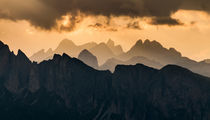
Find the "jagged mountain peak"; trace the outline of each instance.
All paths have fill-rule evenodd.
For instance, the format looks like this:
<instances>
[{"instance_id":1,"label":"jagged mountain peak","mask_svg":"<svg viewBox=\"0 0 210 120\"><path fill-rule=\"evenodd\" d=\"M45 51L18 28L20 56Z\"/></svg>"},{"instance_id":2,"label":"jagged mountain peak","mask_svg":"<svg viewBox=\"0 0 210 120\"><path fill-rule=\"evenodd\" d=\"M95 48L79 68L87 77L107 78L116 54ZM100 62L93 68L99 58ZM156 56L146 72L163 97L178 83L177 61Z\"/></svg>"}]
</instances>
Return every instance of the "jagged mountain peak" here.
<instances>
[{"instance_id":1,"label":"jagged mountain peak","mask_svg":"<svg viewBox=\"0 0 210 120\"><path fill-rule=\"evenodd\" d=\"M26 56L19 48L18 51L17 56L24 56L25 57Z\"/></svg>"},{"instance_id":2,"label":"jagged mountain peak","mask_svg":"<svg viewBox=\"0 0 210 120\"><path fill-rule=\"evenodd\" d=\"M181 53L174 48L169 48L169 52L173 55L181 57L183 55Z\"/></svg>"},{"instance_id":3,"label":"jagged mountain peak","mask_svg":"<svg viewBox=\"0 0 210 120\"><path fill-rule=\"evenodd\" d=\"M163 49L164 48L159 42L155 40L151 41L147 39L147 41L146 39L142 45L144 47L150 49Z\"/></svg>"},{"instance_id":4,"label":"jagged mountain peak","mask_svg":"<svg viewBox=\"0 0 210 120\"><path fill-rule=\"evenodd\" d=\"M107 42L107 45L111 47L115 46L115 44L113 40L109 39Z\"/></svg>"},{"instance_id":5,"label":"jagged mountain peak","mask_svg":"<svg viewBox=\"0 0 210 120\"><path fill-rule=\"evenodd\" d=\"M58 48L60 47L61 48L66 48L74 46L76 46L76 45L73 41L68 39L65 39L63 40L59 43Z\"/></svg>"},{"instance_id":6,"label":"jagged mountain peak","mask_svg":"<svg viewBox=\"0 0 210 120\"><path fill-rule=\"evenodd\" d=\"M0 48L6 45L0 40Z\"/></svg>"},{"instance_id":7,"label":"jagged mountain peak","mask_svg":"<svg viewBox=\"0 0 210 120\"><path fill-rule=\"evenodd\" d=\"M136 43L127 53L134 56L143 56L154 59L153 57L157 58L158 59L163 59L167 58L165 59L171 59L168 57L181 57L181 53L176 50L173 48L168 49L163 47L160 43L154 40L155 41L146 40L143 42L140 40L136 42Z\"/></svg>"},{"instance_id":8,"label":"jagged mountain peak","mask_svg":"<svg viewBox=\"0 0 210 120\"><path fill-rule=\"evenodd\" d=\"M144 43L143 42L141 39L137 41L134 46L140 46Z\"/></svg>"},{"instance_id":9,"label":"jagged mountain peak","mask_svg":"<svg viewBox=\"0 0 210 120\"><path fill-rule=\"evenodd\" d=\"M50 48L45 52L48 53L52 53L53 52L52 48Z\"/></svg>"},{"instance_id":10,"label":"jagged mountain peak","mask_svg":"<svg viewBox=\"0 0 210 120\"><path fill-rule=\"evenodd\" d=\"M92 55L92 53L91 53L86 49L85 49L81 51L80 54L81 56L81 54L85 54Z\"/></svg>"},{"instance_id":11,"label":"jagged mountain peak","mask_svg":"<svg viewBox=\"0 0 210 120\"><path fill-rule=\"evenodd\" d=\"M25 52L24 54L19 48L17 55L17 58L19 58L26 61L30 61L26 55L25 56Z\"/></svg>"},{"instance_id":12,"label":"jagged mountain peak","mask_svg":"<svg viewBox=\"0 0 210 120\"><path fill-rule=\"evenodd\" d=\"M159 42L155 41L156 40L151 41L147 39L143 42L142 40L138 40L134 46L132 47L138 47L151 48L163 48L163 47Z\"/></svg>"}]
</instances>

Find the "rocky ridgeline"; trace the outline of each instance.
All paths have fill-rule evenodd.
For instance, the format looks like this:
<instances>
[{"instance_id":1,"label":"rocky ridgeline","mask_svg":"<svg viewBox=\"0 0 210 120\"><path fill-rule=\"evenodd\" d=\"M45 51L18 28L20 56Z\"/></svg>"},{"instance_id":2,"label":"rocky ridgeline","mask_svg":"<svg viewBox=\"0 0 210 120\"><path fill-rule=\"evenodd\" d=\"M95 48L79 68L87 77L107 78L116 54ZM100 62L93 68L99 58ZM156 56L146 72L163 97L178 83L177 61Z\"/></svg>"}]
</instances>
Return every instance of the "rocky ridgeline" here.
<instances>
[{"instance_id":1,"label":"rocky ridgeline","mask_svg":"<svg viewBox=\"0 0 210 120\"><path fill-rule=\"evenodd\" d=\"M210 79L194 73L184 68L173 65L168 65L159 70L148 67L141 64L126 66L122 65L118 65L113 74L109 71L98 71L88 66L76 58L72 58L65 54L61 55L54 55L52 60L42 62L39 64L30 62L23 52L19 51L17 55L14 55L9 49L7 45L0 43L0 118L10 120L44 120L48 119L55 120L102 120L100 119L108 120L210 120Z\"/></svg>"}]
</instances>

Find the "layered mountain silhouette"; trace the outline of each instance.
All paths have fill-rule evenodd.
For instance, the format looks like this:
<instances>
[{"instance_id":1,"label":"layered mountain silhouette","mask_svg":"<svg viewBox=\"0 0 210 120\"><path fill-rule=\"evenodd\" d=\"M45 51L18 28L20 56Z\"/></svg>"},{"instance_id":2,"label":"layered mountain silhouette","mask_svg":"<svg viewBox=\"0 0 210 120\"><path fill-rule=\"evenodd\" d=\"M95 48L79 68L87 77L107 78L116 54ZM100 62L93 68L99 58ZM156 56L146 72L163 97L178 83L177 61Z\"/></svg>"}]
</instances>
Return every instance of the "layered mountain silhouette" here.
<instances>
[{"instance_id":1,"label":"layered mountain silhouette","mask_svg":"<svg viewBox=\"0 0 210 120\"><path fill-rule=\"evenodd\" d=\"M150 60L144 57L136 56L137 57L132 57L132 58L126 61L122 61L114 58L112 58L106 61L106 63L105 63L102 65L101 65L99 69L102 70L109 70L113 72L114 72L116 66L120 64L121 65L134 65L138 63L140 63L150 67L159 69L163 67L164 66L159 63L155 61Z\"/></svg>"},{"instance_id":2,"label":"layered mountain silhouette","mask_svg":"<svg viewBox=\"0 0 210 120\"><path fill-rule=\"evenodd\" d=\"M53 50L51 48L45 52L45 50L43 49L34 54L30 57L30 60L38 62L42 62L41 61L50 59L54 54Z\"/></svg>"},{"instance_id":3,"label":"layered mountain silhouette","mask_svg":"<svg viewBox=\"0 0 210 120\"><path fill-rule=\"evenodd\" d=\"M123 50L121 46L119 45L115 45L114 41L110 39L109 39L107 43L107 45L112 51L115 55L119 55L123 53Z\"/></svg>"},{"instance_id":4,"label":"layered mountain silhouette","mask_svg":"<svg viewBox=\"0 0 210 120\"><path fill-rule=\"evenodd\" d=\"M26 57L24 53L19 50L17 56L9 50L8 46L0 42L0 117L4 120L44 120L48 119L55 120L122 120L199 120L210 120L210 78L204 77L179 66L172 65L168 65L159 70L145 66L141 64L133 65L118 65L113 73L106 71L98 71L88 66L78 59L69 57L67 54L59 55L54 55L53 59L39 63L33 63Z\"/></svg>"},{"instance_id":5,"label":"layered mountain silhouette","mask_svg":"<svg viewBox=\"0 0 210 120\"><path fill-rule=\"evenodd\" d=\"M141 40L137 41L135 45L128 51L124 53L121 47L122 46L117 45L111 40L110 40L106 43L102 43L98 44L94 43L89 43L82 45L78 46L76 45L71 41L66 39L61 42L57 48L53 51L50 49L46 52L42 50L30 57L30 60L40 62L44 60L52 59L54 54L58 54L62 55L64 53L68 54L70 56L77 57L81 51L85 49L87 50L96 57L98 62L93 63L94 61L90 62L86 62L89 60L85 60L83 59L81 60L90 66L96 68L100 70L106 70L114 71L114 68L119 64L129 65L133 65L137 63L141 63L154 68L160 68L169 64L173 64L187 68L194 72L210 77L210 65L209 60L206 60L201 62L197 62L186 57L182 56L180 52L173 48L169 48L169 49L163 47L159 42L146 40L144 42ZM95 67L96 64L100 65L98 66L100 67Z\"/></svg>"},{"instance_id":6,"label":"layered mountain silhouette","mask_svg":"<svg viewBox=\"0 0 210 120\"><path fill-rule=\"evenodd\" d=\"M92 42L85 44L77 46L73 41L66 39L64 39L64 41L63 39L55 50L50 49L51 52L49 52L49 49L46 53L44 50L41 50L31 56L30 59L32 61L38 62L39 63L45 60L48 60L53 58L54 54L60 54L62 55L64 53L68 54L68 55L73 57L77 57L81 51L85 49L89 49L97 45L96 43Z\"/></svg>"},{"instance_id":7,"label":"layered mountain silhouette","mask_svg":"<svg viewBox=\"0 0 210 120\"><path fill-rule=\"evenodd\" d=\"M43 60L47 60L52 59L54 54L58 54L62 55L64 53L68 54L68 55L73 57L77 57L81 51L85 49L89 51L93 54L97 56L99 64L102 64L108 59L123 53L122 47L118 45L115 45L114 41L111 40L111 39L106 43L102 43L98 44L94 42L87 43L82 45L76 45L73 41L66 39L65 39L61 41L57 48L53 51L51 49L46 52L43 50L41 50L31 56L30 59L32 61L39 62L39 63L43 61Z\"/></svg>"},{"instance_id":8,"label":"layered mountain silhouette","mask_svg":"<svg viewBox=\"0 0 210 120\"><path fill-rule=\"evenodd\" d=\"M169 64L173 64L181 66L189 69L193 71L194 72L210 77L210 64L203 62L197 62L186 57L183 57L180 52L179 52L173 48L165 49L161 44L156 41L152 41L146 40L144 42L141 40L140 40L136 42L136 43L129 51L124 54L122 54L117 58L119 59L124 60L130 59L133 57L137 56L141 56L146 58L157 62L164 66Z\"/></svg>"},{"instance_id":9,"label":"layered mountain silhouette","mask_svg":"<svg viewBox=\"0 0 210 120\"><path fill-rule=\"evenodd\" d=\"M98 69L99 65L98 67L98 61L96 57L97 56L95 56L87 50L86 49L84 50L79 54L78 59L82 61L86 64L96 69Z\"/></svg>"}]
</instances>

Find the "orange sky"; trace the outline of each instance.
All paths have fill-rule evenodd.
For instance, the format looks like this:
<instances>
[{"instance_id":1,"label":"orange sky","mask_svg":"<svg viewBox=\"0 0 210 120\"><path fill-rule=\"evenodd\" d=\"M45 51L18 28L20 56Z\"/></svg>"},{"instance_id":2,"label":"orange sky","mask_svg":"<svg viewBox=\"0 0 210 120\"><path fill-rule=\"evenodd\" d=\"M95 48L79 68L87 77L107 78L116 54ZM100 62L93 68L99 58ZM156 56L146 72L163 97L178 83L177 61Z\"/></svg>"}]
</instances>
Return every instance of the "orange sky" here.
<instances>
[{"instance_id":1,"label":"orange sky","mask_svg":"<svg viewBox=\"0 0 210 120\"><path fill-rule=\"evenodd\" d=\"M183 55L199 61L210 57L210 15L204 12L198 11L194 11L180 10L171 16L174 18L179 19L186 25L180 26L170 26L162 25L156 26L147 24L150 18L137 18L131 21L138 21L141 28L141 30L138 29L126 28L125 24L132 20L127 17L112 18L111 22L111 26L105 26L101 28L97 28L89 27L90 24L97 22L103 23L106 20L102 17L95 18L91 17L86 17L81 24L78 25L74 31L65 32L49 31L45 31L37 29L33 27L26 21L18 21L14 22L7 20L0 20L0 39L4 42L9 45L12 50L17 51L17 49L21 49L23 51L29 56L41 49L46 49L51 48L55 49L56 47L62 39L67 38L73 40L77 44L81 44L93 41L98 42L106 42L110 38L118 44L122 45L123 49L126 51L139 39L146 40L144 39L156 40L158 41L167 48L172 47L176 48L178 51L182 52ZM72 21L66 21L64 16L64 21L58 22L65 26ZM114 29L118 29L118 31L109 31Z\"/></svg>"}]
</instances>

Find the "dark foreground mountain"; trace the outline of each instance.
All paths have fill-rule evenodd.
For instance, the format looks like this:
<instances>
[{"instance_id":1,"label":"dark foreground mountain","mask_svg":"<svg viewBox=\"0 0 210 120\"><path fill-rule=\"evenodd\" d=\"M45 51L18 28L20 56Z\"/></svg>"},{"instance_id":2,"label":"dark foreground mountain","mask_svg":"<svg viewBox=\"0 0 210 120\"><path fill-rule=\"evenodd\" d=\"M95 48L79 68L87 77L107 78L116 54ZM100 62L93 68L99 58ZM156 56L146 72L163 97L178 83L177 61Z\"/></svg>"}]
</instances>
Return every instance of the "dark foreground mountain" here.
<instances>
[{"instance_id":1,"label":"dark foreground mountain","mask_svg":"<svg viewBox=\"0 0 210 120\"><path fill-rule=\"evenodd\" d=\"M163 67L164 66L159 63L155 61L150 60L144 57L137 56L135 57L134 57L126 61L122 61L114 58L112 58L108 60L102 65L98 68L101 70L109 70L113 72L114 72L116 66L119 65L135 65L139 63L143 64L150 67L159 69Z\"/></svg>"},{"instance_id":2,"label":"dark foreground mountain","mask_svg":"<svg viewBox=\"0 0 210 120\"><path fill-rule=\"evenodd\" d=\"M201 76L181 67L169 65L159 70L155 69L139 64L131 66L118 65L113 74L108 71L98 71L88 66L76 58L72 58L64 54L62 56L58 55L54 55L53 59L39 64L30 62L23 52L19 51L17 56L10 52L8 47L2 43L0 43L0 119L5 120L210 120L210 79L206 77Z\"/></svg>"}]
</instances>

